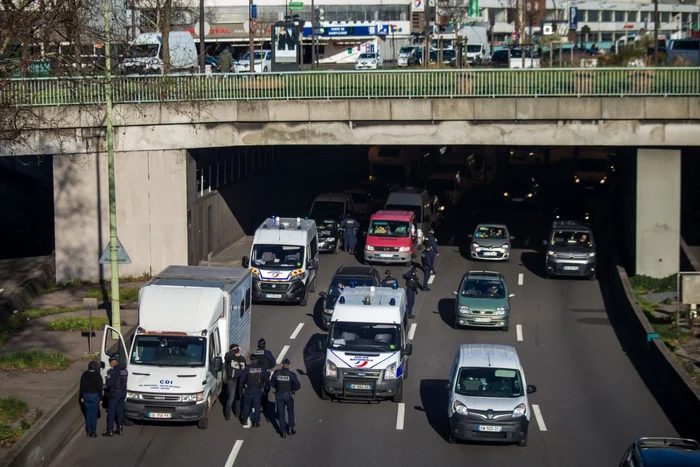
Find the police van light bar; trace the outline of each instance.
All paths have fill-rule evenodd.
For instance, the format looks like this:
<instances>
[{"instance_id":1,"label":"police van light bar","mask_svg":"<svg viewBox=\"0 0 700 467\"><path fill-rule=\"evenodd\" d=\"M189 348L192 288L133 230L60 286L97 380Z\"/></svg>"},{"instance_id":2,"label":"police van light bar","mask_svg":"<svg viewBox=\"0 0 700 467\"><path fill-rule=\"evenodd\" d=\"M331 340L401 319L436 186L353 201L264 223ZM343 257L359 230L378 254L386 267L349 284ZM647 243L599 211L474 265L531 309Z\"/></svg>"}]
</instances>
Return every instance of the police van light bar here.
<instances>
[{"instance_id":1,"label":"police van light bar","mask_svg":"<svg viewBox=\"0 0 700 467\"><path fill-rule=\"evenodd\" d=\"M345 298L346 297L342 296L339 299L339 303L342 304L346 303L345 302Z\"/></svg>"},{"instance_id":2,"label":"police van light bar","mask_svg":"<svg viewBox=\"0 0 700 467\"><path fill-rule=\"evenodd\" d=\"M370 286L370 292L375 292L376 288L375 290L375 286Z\"/></svg>"},{"instance_id":3,"label":"police van light bar","mask_svg":"<svg viewBox=\"0 0 700 467\"><path fill-rule=\"evenodd\" d=\"M363 299L363 304L366 305L371 305L371 301L370 296L365 296L364 301Z\"/></svg>"},{"instance_id":4,"label":"police van light bar","mask_svg":"<svg viewBox=\"0 0 700 467\"><path fill-rule=\"evenodd\" d=\"M354 288L356 284L355 281L351 281L350 283L350 287L353 288Z\"/></svg>"},{"instance_id":5,"label":"police van light bar","mask_svg":"<svg viewBox=\"0 0 700 467\"><path fill-rule=\"evenodd\" d=\"M396 303L395 298L391 298L389 302L390 306L395 306Z\"/></svg>"},{"instance_id":6,"label":"police van light bar","mask_svg":"<svg viewBox=\"0 0 700 467\"><path fill-rule=\"evenodd\" d=\"M392 284L392 288L394 289L398 289L398 284L399 283L395 282L393 283Z\"/></svg>"}]
</instances>

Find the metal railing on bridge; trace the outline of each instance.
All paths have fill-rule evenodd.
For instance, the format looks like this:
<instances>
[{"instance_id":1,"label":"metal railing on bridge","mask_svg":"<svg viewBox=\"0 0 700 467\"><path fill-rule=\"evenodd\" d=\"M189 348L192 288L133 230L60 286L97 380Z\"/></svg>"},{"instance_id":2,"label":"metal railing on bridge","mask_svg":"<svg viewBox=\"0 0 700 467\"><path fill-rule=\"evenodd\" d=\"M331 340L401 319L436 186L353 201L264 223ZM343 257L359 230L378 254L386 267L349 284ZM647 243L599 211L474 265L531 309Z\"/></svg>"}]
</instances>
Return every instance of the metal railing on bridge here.
<instances>
[{"instance_id":1,"label":"metal railing on bridge","mask_svg":"<svg viewBox=\"0 0 700 467\"><path fill-rule=\"evenodd\" d=\"M246 100L337 99L518 97L663 96L700 96L700 67L629 68L505 69L393 70L364 72L344 71L291 72L281 73L208 75L192 74L168 75L121 75L112 77L114 102L123 104L165 102ZM105 102L105 76L90 76L86 77L58 77L0 80L0 104L16 106L49 106L101 104Z\"/></svg>"}]
</instances>

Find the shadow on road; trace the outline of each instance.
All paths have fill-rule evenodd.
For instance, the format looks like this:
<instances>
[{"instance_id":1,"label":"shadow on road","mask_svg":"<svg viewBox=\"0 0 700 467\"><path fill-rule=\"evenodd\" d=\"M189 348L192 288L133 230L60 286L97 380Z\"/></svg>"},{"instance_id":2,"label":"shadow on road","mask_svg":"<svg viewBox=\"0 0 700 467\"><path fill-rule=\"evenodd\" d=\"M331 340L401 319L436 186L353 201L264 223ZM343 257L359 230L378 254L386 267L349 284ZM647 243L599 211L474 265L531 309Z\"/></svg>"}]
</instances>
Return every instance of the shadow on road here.
<instances>
[{"instance_id":1,"label":"shadow on road","mask_svg":"<svg viewBox=\"0 0 700 467\"><path fill-rule=\"evenodd\" d=\"M323 369L325 361L325 352L317 349L318 342L326 341L327 334L316 333L310 337L304 348L303 354L305 369L299 373L308 378L309 382L319 398L321 398L322 384Z\"/></svg>"},{"instance_id":2,"label":"shadow on road","mask_svg":"<svg viewBox=\"0 0 700 467\"><path fill-rule=\"evenodd\" d=\"M438 312L443 322L449 326L449 327L454 329L455 315L455 304L456 300L453 298L444 298L439 300L438 307Z\"/></svg>"},{"instance_id":3,"label":"shadow on road","mask_svg":"<svg viewBox=\"0 0 700 467\"><path fill-rule=\"evenodd\" d=\"M432 379L421 380L420 387L420 396L422 407L416 407L416 410L423 411L430 426L445 440L447 440L448 428L448 422L445 416L448 402L449 402L447 386L448 380Z\"/></svg>"},{"instance_id":4,"label":"shadow on road","mask_svg":"<svg viewBox=\"0 0 700 467\"><path fill-rule=\"evenodd\" d=\"M521 253L520 257L520 261L523 265L529 271L538 277L545 278L545 272L544 261L542 253L538 252L530 252L526 251Z\"/></svg>"}]
</instances>

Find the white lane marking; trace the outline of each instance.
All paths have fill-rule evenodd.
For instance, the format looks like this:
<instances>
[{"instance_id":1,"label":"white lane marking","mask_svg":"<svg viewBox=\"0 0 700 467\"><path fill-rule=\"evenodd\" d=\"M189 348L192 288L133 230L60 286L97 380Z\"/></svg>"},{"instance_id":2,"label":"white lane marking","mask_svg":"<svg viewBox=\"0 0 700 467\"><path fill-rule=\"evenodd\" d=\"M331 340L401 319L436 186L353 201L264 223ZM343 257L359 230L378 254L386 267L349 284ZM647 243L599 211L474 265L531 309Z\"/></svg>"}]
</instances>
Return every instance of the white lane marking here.
<instances>
[{"instance_id":1,"label":"white lane marking","mask_svg":"<svg viewBox=\"0 0 700 467\"><path fill-rule=\"evenodd\" d=\"M0 289L0 293L4 292L4 288L2 289Z\"/></svg>"},{"instance_id":2,"label":"white lane marking","mask_svg":"<svg viewBox=\"0 0 700 467\"><path fill-rule=\"evenodd\" d=\"M535 416L540 431L547 431L547 428L544 422L540 408L538 405L533 404L532 406L533 412Z\"/></svg>"},{"instance_id":3,"label":"white lane marking","mask_svg":"<svg viewBox=\"0 0 700 467\"><path fill-rule=\"evenodd\" d=\"M527 246L529 245L531 238L529 237L528 236L525 240L524 245Z\"/></svg>"},{"instance_id":4,"label":"white lane marking","mask_svg":"<svg viewBox=\"0 0 700 467\"><path fill-rule=\"evenodd\" d=\"M436 276L437 275L431 275L428 280L428 283L430 286L433 282Z\"/></svg>"},{"instance_id":5,"label":"white lane marking","mask_svg":"<svg viewBox=\"0 0 700 467\"><path fill-rule=\"evenodd\" d=\"M452 236L449 241L448 244L448 245L452 245L455 239L455 236Z\"/></svg>"},{"instance_id":6,"label":"white lane marking","mask_svg":"<svg viewBox=\"0 0 700 467\"><path fill-rule=\"evenodd\" d=\"M241 449L243 442L243 440L237 440L234 445L232 450L226 462L225 467L231 467L233 466L237 456L239 453Z\"/></svg>"},{"instance_id":7,"label":"white lane marking","mask_svg":"<svg viewBox=\"0 0 700 467\"><path fill-rule=\"evenodd\" d=\"M304 327L304 323L299 323L292 335L290 337L292 340L296 338L300 332L303 327Z\"/></svg>"},{"instance_id":8,"label":"white lane marking","mask_svg":"<svg viewBox=\"0 0 700 467\"><path fill-rule=\"evenodd\" d=\"M405 403L399 403L398 406L397 418L396 425L396 429L399 430L403 430L404 426L405 408Z\"/></svg>"},{"instance_id":9,"label":"white lane marking","mask_svg":"<svg viewBox=\"0 0 700 467\"><path fill-rule=\"evenodd\" d=\"M516 331L517 341L523 341L523 336L522 325L518 324L517 326L516 324Z\"/></svg>"},{"instance_id":10,"label":"white lane marking","mask_svg":"<svg viewBox=\"0 0 700 467\"><path fill-rule=\"evenodd\" d=\"M523 273L519 273L518 276L518 285L523 285L524 281L524 275Z\"/></svg>"},{"instance_id":11,"label":"white lane marking","mask_svg":"<svg viewBox=\"0 0 700 467\"><path fill-rule=\"evenodd\" d=\"M408 340L413 340L415 333L417 325L416 323L412 323L408 334Z\"/></svg>"},{"instance_id":12,"label":"white lane marking","mask_svg":"<svg viewBox=\"0 0 700 467\"><path fill-rule=\"evenodd\" d=\"M251 419L249 418L247 418L245 425L242 427L245 429L251 428Z\"/></svg>"},{"instance_id":13,"label":"white lane marking","mask_svg":"<svg viewBox=\"0 0 700 467\"><path fill-rule=\"evenodd\" d=\"M283 360L290 347L289 345L285 345L277 358L277 364L280 364Z\"/></svg>"}]
</instances>

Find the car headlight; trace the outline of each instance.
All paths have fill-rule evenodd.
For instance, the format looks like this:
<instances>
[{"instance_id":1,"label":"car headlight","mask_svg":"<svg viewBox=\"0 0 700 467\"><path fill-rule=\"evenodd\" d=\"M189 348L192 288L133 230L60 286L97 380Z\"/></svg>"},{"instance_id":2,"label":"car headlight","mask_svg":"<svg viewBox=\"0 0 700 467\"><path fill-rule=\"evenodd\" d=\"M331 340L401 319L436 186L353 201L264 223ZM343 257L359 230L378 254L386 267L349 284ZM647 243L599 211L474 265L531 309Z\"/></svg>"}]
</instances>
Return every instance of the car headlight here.
<instances>
[{"instance_id":1,"label":"car headlight","mask_svg":"<svg viewBox=\"0 0 700 467\"><path fill-rule=\"evenodd\" d=\"M396 363L394 363L390 365L385 369L384 379L395 379L397 378L396 373L396 367L397 369Z\"/></svg>"},{"instance_id":2,"label":"car headlight","mask_svg":"<svg viewBox=\"0 0 700 467\"><path fill-rule=\"evenodd\" d=\"M527 409L525 404L523 403L522 403L517 406L514 409L512 413L512 417L515 418L521 417L525 415Z\"/></svg>"},{"instance_id":3,"label":"car headlight","mask_svg":"<svg viewBox=\"0 0 700 467\"><path fill-rule=\"evenodd\" d=\"M589 253L588 256L590 258L592 258L596 256L596 254L594 253Z\"/></svg>"},{"instance_id":4,"label":"car headlight","mask_svg":"<svg viewBox=\"0 0 700 467\"><path fill-rule=\"evenodd\" d=\"M126 396L127 399L140 399L140 394L136 392L127 391Z\"/></svg>"},{"instance_id":5,"label":"car headlight","mask_svg":"<svg viewBox=\"0 0 700 467\"><path fill-rule=\"evenodd\" d=\"M365 250L370 251L374 251L375 249L374 247L370 245L366 245L365 248Z\"/></svg>"},{"instance_id":6,"label":"car headlight","mask_svg":"<svg viewBox=\"0 0 700 467\"><path fill-rule=\"evenodd\" d=\"M338 376L338 372L337 367L332 361L328 360L327 359L325 370L325 376L333 378L337 378Z\"/></svg>"},{"instance_id":7,"label":"car headlight","mask_svg":"<svg viewBox=\"0 0 700 467\"><path fill-rule=\"evenodd\" d=\"M496 309L496 314L499 315L505 315L505 309L504 307L500 307Z\"/></svg>"},{"instance_id":8,"label":"car headlight","mask_svg":"<svg viewBox=\"0 0 700 467\"><path fill-rule=\"evenodd\" d=\"M470 313L470 310L468 306L462 306L464 305L460 306L459 307L459 312L462 313Z\"/></svg>"},{"instance_id":9,"label":"car headlight","mask_svg":"<svg viewBox=\"0 0 700 467\"><path fill-rule=\"evenodd\" d=\"M204 395L203 391L195 394L186 394L182 395L182 402L199 402L204 400Z\"/></svg>"},{"instance_id":10,"label":"car headlight","mask_svg":"<svg viewBox=\"0 0 700 467\"><path fill-rule=\"evenodd\" d=\"M533 197L533 193L528 193L527 196L528 198L532 198Z\"/></svg>"},{"instance_id":11,"label":"car headlight","mask_svg":"<svg viewBox=\"0 0 700 467\"><path fill-rule=\"evenodd\" d=\"M440 211L444 211L445 210L445 206L441 206L439 209Z\"/></svg>"},{"instance_id":12,"label":"car headlight","mask_svg":"<svg viewBox=\"0 0 700 467\"><path fill-rule=\"evenodd\" d=\"M336 238L334 237L328 237L327 240L329 242L335 242L336 240Z\"/></svg>"},{"instance_id":13,"label":"car headlight","mask_svg":"<svg viewBox=\"0 0 700 467\"><path fill-rule=\"evenodd\" d=\"M255 268L250 268L251 273L256 276L259 276L260 274L259 270Z\"/></svg>"},{"instance_id":14,"label":"car headlight","mask_svg":"<svg viewBox=\"0 0 700 467\"><path fill-rule=\"evenodd\" d=\"M580 183L580 179L577 177L575 177L575 183Z\"/></svg>"},{"instance_id":15,"label":"car headlight","mask_svg":"<svg viewBox=\"0 0 700 467\"><path fill-rule=\"evenodd\" d=\"M552 257L556 257L557 256L555 252L550 250L550 251L547 252L547 255Z\"/></svg>"},{"instance_id":16,"label":"car headlight","mask_svg":"<svg viewBox=\"0 0 700 467\"><path fill-rule=\"evenodd\" d=\"M461 402L457 400L456 399L453 403L453 411L460 414L464 415L468 415L468 410L466 406Z\"/></svg>"},{"instance_id":17,"label":"car headlight","mask_svg":"<svg viewBox=\"0 0 700 467\"><path fill-rule=\"evenodd\" d=\"M606 179L604 178L600 180L600 184L604 184L606 181Z\"/></svg>"},{"instance_id":18,"label":"car headlight","mask_svg":"<svg viewBox=\"0 0 700 467\"><path fill-rule=\"evenodd\" d=\"M479 244L475 242L473 244L472 242L472 247L477 248L479 247Z\"/></svg>"},{"instance_id":19,"label":"car headlight","mask_svg":"<svg viewBox=\"0 0 700 467\"><path fill-rule=\"evenodd\" d=\"M400 247L399 250L399 252L406 253L404 252L408 252L410 251L410 247Z\"/></svg>"},{"instance_id":20,"label":"car headlight","mask_svg":"<svg viewBox=\"0 0 700 467\"><path fill-rule=\"evenodd\" d=\"M376 60L371 60L373 61L370 63L375 64L378 62Z\"/></svg>"},{"instance_id":21,"label":"car headlight","mask_svg":"<svg viewBox=\"0 0 700 467\"><path fill-rule=\"evenodd\" d=\"M509 195L509 193L508 192L504 192L503 195L504 197L508 197Z\"/></svg>"},{"instance_id":22,"label":"car headlight","mask_svg":"<svg viewBox=\"0 0 700 467\"><path fill-rule=\"evenodd\" d=\"M509 244L505 244L501 247L504 249L508 249L509 248Z\"/></svg>"}]
</instances>

